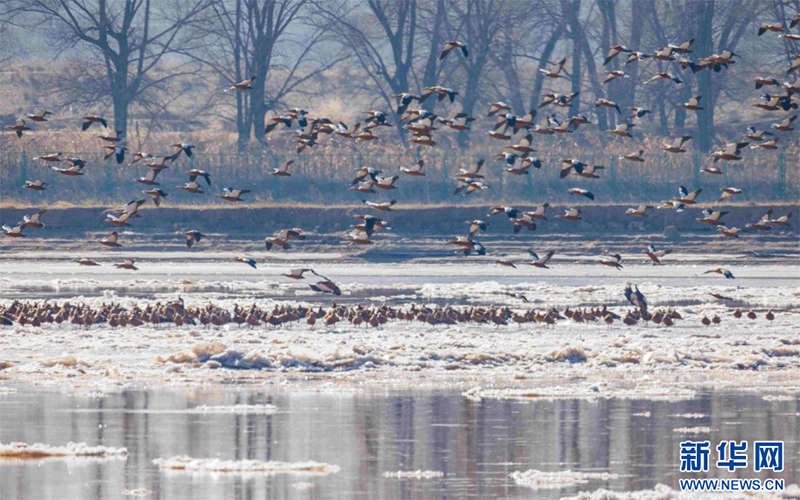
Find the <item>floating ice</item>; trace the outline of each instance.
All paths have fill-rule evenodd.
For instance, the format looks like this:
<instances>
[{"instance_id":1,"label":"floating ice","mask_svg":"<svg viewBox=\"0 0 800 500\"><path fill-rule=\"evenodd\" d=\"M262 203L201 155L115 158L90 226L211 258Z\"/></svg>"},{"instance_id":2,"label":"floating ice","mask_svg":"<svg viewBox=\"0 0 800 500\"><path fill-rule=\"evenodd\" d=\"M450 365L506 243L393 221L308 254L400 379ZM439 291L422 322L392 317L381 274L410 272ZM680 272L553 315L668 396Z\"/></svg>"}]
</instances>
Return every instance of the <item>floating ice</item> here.
<instances>
[{"instance_id":1,"label":"floating ice","mask_svg":"<svg viewBox=\"0 0 800 500\"><path fill-rule=\"evenodd\" d=\"M553 386L525 389L483 389L478 386L462 394L467 398L475 401L479 401L484 398L493 399L544 400L565 399L608 399L612 398L629 399L674 400L693 399L696 395L695 391L664 386L648 386L629 388L631 389L602 387L595 385L583 385L579 386Z\"/></svg>"},{"instance_id":2,"label":"floating ice","mask_svg":"<svg viewBox=\"0 0 800 500\"><path fill-rule=\"evenodd\" d=\"M418 470L416 471L407 471L385 472L383 473L383 477L388 478L407 478L420 479L439 478L444 476L444 473L440 471L422 470Z\"/></svg>"},{"instance_id":3,"label":"floating ice","mask_svg":"<svg viewBox=\"0 0 800 500\"><path fill-rule=\"evenodd\" d=\"M523 472L519 471L511 473L510 477L514 480L516 484L534 489L555 489L569 487L577 485L585 484L594 479L606 481L619 478L618 474L606 473L596 473L572 471L568 470L554 472L531 469Z\"/></svg>"},{"instance_id":4,"label":"floating ice","mask_svg":"<svg viewBox=\"0 0 800 500\"><path fill-rule=\"evenodd\" d=\"M304 462L294 462L246 460L197 459L185 456L178 456L164 459L160 458L152 461L163 471L184 471L202 473L289 473L325 474L340 472L339 466L310 461Z\"/></svg>"},{"instance_id":5,"label":"floating ice","mask_svg":"<svg viewBox=\"0 0 800 500\"><path fill-rule=\"evenodd\" d=\"M152 491L144 488L137 488L139 489L127 490L129 489L122 490L121 494L124 496L145 496L149 495L153 492Z\"/></svg>"},{"instance_id":6,"label":"floating ice","mask_svg":"<svg viewBox=\"0 0 800 500\"><path fill-rule=\"evenodd\" d=\"M682 427L673 429L674 432L684 434L705 434L713 432L715 429L705 426L698 426L696 427Z\"/></svg>"},{"instance_id":7,"label":"floating ice","mask_svg":"<svg viewBox=\"0 0 800 500\"><path fill-rule=\"evenodd\" d=\"M239 404L237 405L226 405L210 406L202 405L193 408L189 411L201 413L221 413L225 414L229 413L234 414L274 414L279 410L276 406L268 404Z\"/></svg>"},{"instance_id":8,"label":"floating ice","mask_svg":"<svg viewBox=\"0 0 800 500\"><path fill-rule=\"evenodd\" d=\"M304 483L300 482L302 483L293 483L291 486L296 489L300 490L311 489L317 487L312 483Z\"/></svg>"},{"instance_id":9,"label":"floating ice","mask_svg":"<svg viewBox=\"0 0 800 500\"><path fill-rule=\"evenodd\" d=\"M28 460L34 459L80 457L95 458L103 458L126 457L128 453L127 448L116 448L101 446L91 446L85 443L78 443L70 442L63 446L53 446L40 443L30 444L18 442L7 444L0 443L0 459Z\"/></svg>"}]
</instances>

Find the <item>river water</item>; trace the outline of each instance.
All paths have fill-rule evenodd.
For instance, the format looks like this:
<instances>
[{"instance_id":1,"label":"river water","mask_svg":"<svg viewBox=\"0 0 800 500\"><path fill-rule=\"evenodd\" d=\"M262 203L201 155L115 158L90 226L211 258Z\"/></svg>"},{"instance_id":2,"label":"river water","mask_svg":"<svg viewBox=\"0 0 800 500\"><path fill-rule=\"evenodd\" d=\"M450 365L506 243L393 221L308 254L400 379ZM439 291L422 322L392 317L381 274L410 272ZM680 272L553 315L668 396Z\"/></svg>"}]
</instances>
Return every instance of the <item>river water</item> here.
<instances>
[{"instance_id":1,"label":"river water","mask_svg":"<svg viewBox=\"0 0 800 500\"><path fill-rule=\"evenodd\" d=\"M754 473L752 467L732 473L711 466L710 477L782 477L788 485L800 481L800 400L784 397L764 399L761 393L704 392L691 399L673 401L624 399L472 400L455 391L394 391L323 386L305 389L253 391L234 388L130 390L108 393L19 387L18 392L0 395L0 443L20 442L62 445L69 441L128 448L128 457L103 460L78 458L16 461L0 461L0 495L1 499L38 500L54 498L61 500L121 498L124 490L145 490L148 499L262 499L266 498L365 499L558 498L601 488L621 491L650 489L661 482L677 489L680 472L680 441L710 439L713 447L720 440L786 440L784 473ZM178 455L219 459L301 462L311 460L339 466L339 472L315 475L295 473L281 474L190 473L161 470L152 460ZM589 479L587 483L558 489L534 490L516 484L509 474L525 470L603 472L617 475L612 479ZM200 405L242 405L274 405L278 412L241 414L188 411ZM441 477L419 479L384 477L384 473L419 470L442 472Z\"/></svg>"}]
</instances>

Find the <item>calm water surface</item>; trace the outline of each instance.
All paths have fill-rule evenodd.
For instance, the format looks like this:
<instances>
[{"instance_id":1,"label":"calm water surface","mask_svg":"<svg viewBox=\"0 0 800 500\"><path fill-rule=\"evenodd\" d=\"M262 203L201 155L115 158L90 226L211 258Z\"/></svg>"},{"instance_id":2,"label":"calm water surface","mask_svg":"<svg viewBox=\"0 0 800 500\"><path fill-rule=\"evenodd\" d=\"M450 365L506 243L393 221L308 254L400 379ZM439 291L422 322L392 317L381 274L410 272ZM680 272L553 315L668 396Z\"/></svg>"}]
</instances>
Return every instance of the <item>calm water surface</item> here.
<instances>
[{"instance_id":1,"label":"calm water surface","mask_svg":"<svg viewBox=\"0 0 800 500\"><path fill-rule=\"evenodd\" d=\"M785 471L772 477L784 477L787 485L800 481L800 401L765 401L760 394L703 393L693 400L674 401L626 400L561 400L555 401L469 400L457 392L401 392L372 389L344 392L301 390L246 391L233 389L195 390L131 390L102 397L20 387L19 393L0 395L0 442L63 444L70 441L129 448L127 460L53 460L0 463L0 495L2 499L60 500L121 498L124 489L145 488L152 491L147 499L368 499L555 498L602 487L617 490L647 489L661 482L676 487L679 477L679 442L684 439L711 440L712 446L721 439L786 440ZM205 475L160 471L152 459L177 455L205 458L299 461L313 460L341 466L340 472L323 476L292 474L262 475ZM619 473L619 480L593 480L579 487L535 491L515 485L508 474L529 469L605 472ZM275 404L280 412L269 415L198 414L181 411L200 405L246 404ZM423 480L383 478L384 471L419 470L443 471L445 477ZM688 435L675 429L709 427L711 431ZM740 477L769 477L749 470L735 473ZM315 488L300 490L291 485L311 482ZM727 472L714 471L713 462L711 476L730 477ZM689 418L685 414L701 414L700 418Z\"/></svg>"}]
</instances>

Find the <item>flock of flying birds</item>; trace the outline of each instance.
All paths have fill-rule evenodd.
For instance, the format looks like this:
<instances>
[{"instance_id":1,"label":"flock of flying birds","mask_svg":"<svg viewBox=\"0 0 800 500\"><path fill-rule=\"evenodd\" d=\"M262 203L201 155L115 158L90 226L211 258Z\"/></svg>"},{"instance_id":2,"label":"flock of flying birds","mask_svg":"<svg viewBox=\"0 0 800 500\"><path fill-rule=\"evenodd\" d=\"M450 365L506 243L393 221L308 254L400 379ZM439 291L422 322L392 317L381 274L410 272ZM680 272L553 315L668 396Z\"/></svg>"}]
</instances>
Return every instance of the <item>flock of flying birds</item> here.
<instances>
[{"instance_id":1,"label":"flock of flying birds","mask_svg":"<svg viewBox=\"0 0 800 500\"><path fill-rule=\"evenodd\" d=\"M549 107L568 109L576 95L547 92L538 107L521 116L514 115L510 106L503 102L491 102L487 116L497 119L487 136L505 144L494 160L504 162L504 171L512 175L529 175L531 167L541 169L544 163L534 155L534 135L569 134L592 121L580 113L562 122L555 113L547 115L540 123L536 123L537 109ZM390 113L377 110L367 111L364 120L351 126L322 117L312 119L304 109L292 108L285 114L269 118L264 132L267 136L278 128L295 130L298 154L314 146L326 136L361 142L378 140L377 130L393 126ZM437 143L433 135L439 124L457 131L468 131L475 118L461 112L447 119L421 107L411 107L415 102L420 105L435 95L437 100L454 103L459 93L451 87L436 86L423 89L419 96L408 93L397 94L396 119L409 134L408 141L421 146L434 147ZM604 61L605 66L621 54L627 54L626 64L654 58L691 72L727 70L739 56L729 50L693 61L683 57L692 53L693 39L678 45L668 45L652 53L638 52L621 45L612 48ZM740 161L748 145L752 149L777 149L780 137L774 134L791 132L797 115L791 115L772 125L773 132L747 127L747 140L729 143L710 153L711 162L702 168L702 172L713 175L723 174L718 162ZM129 165L141 162L147 169L146 174L134 180L149 188L142 193L149 195L157 207L169 194L160 187L157 175L173 166L181 155L192 157L194 145L176 142L170 155L156 156L143 152L133 153ZM363 194L394 190L401 176L416 178L425 176L423 159L416 164L401 168L392 176L370 166L357 169L350 190ZM754 106L769 111L786 112L799 108L791 97L800 91L800 84L780 83L774 78L756 77L755 89L772 86L783 90L775 94L764 94ZM545 221L549 203L543 203L530 212L503 205L491 207L490 216L505 214L510 221L513 232L536 230L536 221ZM466 196L488 189L482 170L486 162L482 158L470 166L459 169L455 177L455 194ZM374 214L355 215L359 221L346 236L348 242L360 245L370 244L375 233L392 225ZM487 222L477 219L469 221L467 234L448 241L466 255L486 255L486 249L475 237L489 226ZM33 158L49 165L53 171L66 176L81 176L87 163L80 158L64 158L60 152ZM599 179L604 166L585 163L575 158L561 159L560 178ZM189 181L175 188L193 195L203 195L212 185L212 173L193 168L185 172ZM127 227L132 219L140 217L139 208L147 201L135 199L107 215L106 222L116 227ZM123 134L114 131L97 136L106 144L104 161L113 157L121 165L128 153ZM697 222L713 226L725 237L737 238L741 228L727 227L722 219L728 212L707 208ZM633 138L631 131L650 110L632 106L626 121L606 132L623 140ZM300 228L286 228L264 239L266 249L290 247L293 241L306 239ZM678 195L656 206L683 211L687 205L697 204L703 188L691 191L680 185ZM746 227L759 232L789 226L790 213L775 217L771 208L764 216ZM14 226L2 226L5 236L21 237L26 228L42 228L43 209ZM664 143L661 149L670 154L681 154L692 137L687 135ZM680 85L684 82L673 73L662 70L643 82ZM565 79L566 58L541 71L549 80ZM231 203L242 202L249 189L225 188L217 197ZM468 47L457 41L447 41L440 56L441 60L453 52L469 57ZM529 249L531 266L546 269L554 254L552 250L541 256ZM108 122L101 116L90 115L82 117L82 130L87 132L94 124L108 130ZM787 39L800 39L800 35L785 32L783 25L764 23L758 33L777 32ZM391 212L397 201L378 202L363 200L365 207L381 212ZM618 269L622 267L620 255L606 252L597 263ZM311 286L316 290L339 294L338 287L330 279L319 276L323 280ZM582 210L568 207L557 219L574 222L582 221ZM676 105L692 112L703 111L701 95ZM120 233L116 230L98 242L110 248L121 248ZM224 92L246 92L252 89L255 77L229 86ZM289 160L269 172L276 177L290 177L293 160ZM657 250L652 245L643 251L655 265L670 251ZM206 235L196 230L183 231L187 247L191 247ZM19 137L32 130L23 118L8 128ZM600 97L593 106L623 113L617 103ZM632 217L647 217L648 204L626 209L625 214ZM719 203L742 193L741 188L722 187ZM607 71L603 84L630 76L623 70ZM643 149L619 157L625 161L646 162ZM47 122L51 112L44 110L26 117L33 123ZM575 187L567 190L573 195L595 200L595 194L586 189ZM47 189L47 183L36 180L25 182L24 188L39 191ZM257 268L256 260L240 255L233 260ZM135 261L127 260L114 266L136 271ZM304 272L314 270L296 269L289 275L302 280ZM792 73L800 67L799 54L786 73ZM734 278L729 270L720 268L708 271ZM99 265L90 259L77 259L78 265ZM516 267L512 260L498 259L497 264ZM800 21L799 13L792 20L790 30ZM519 131L526 135L514 140Z\"/></svg>"}]
</instances>

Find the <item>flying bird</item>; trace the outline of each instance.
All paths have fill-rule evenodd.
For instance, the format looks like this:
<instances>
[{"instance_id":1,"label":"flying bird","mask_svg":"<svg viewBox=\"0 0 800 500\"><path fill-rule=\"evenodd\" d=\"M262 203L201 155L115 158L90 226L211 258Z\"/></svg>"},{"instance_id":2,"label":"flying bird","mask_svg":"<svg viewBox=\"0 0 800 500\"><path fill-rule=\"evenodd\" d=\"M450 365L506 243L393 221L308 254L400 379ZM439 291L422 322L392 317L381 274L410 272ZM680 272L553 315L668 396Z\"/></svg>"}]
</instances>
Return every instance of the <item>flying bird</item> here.
<instances>
[{"instance_id":1,"label":"flying bird","mask_svg":"<svg viewBox=\"0 0 800 500\"><path fill-rule=\"evenodd\" d=\"M439 60L443 60L452 50L456 48L460 48L462 53L464 57L468 57L468 49L467 45L454 40L452 41L446 41L444 47L444 48L439 57Z\"/></svg>"}]
</instances>

